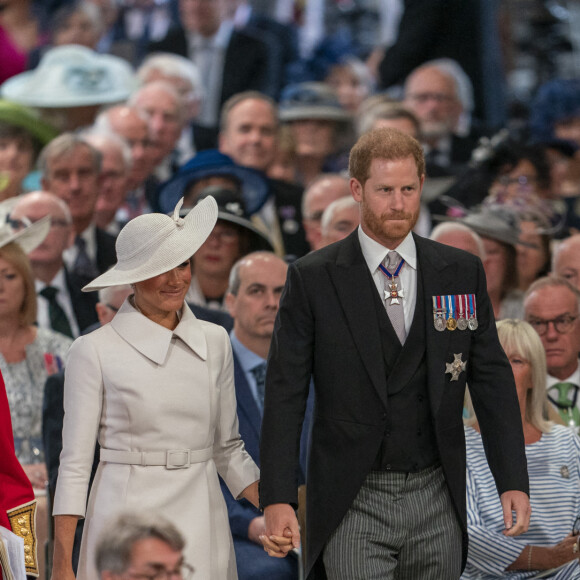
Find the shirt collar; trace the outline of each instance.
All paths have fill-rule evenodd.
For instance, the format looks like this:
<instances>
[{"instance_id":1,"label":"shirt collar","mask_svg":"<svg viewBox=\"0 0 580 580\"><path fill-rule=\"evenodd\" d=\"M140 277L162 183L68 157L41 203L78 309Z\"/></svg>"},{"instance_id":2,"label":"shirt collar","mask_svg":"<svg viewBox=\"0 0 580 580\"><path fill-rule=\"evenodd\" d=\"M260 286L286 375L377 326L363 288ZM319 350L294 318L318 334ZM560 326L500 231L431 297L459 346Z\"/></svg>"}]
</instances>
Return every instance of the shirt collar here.
<instances>
[{"instance_id":1,"label":"shirt collar","mask_svg":"<svg viewBox=\"0 0 580 580\"><path fill-rule=\"evenodd\" d=\"M547 377L547 389L551 389L555 384L560 383L571 383L577 386L580 386L580 364L571 376L563 380L558 379L548 374Z\"/></svg>"},{"instance_id":2,"label":"shirt collar","mask_svg":"<svg viewBox=\"0 0 580 580\"><path fill-rule=\"evenodd\" d=\"M48 286L56 288L61 292L68 292L68 288L66 282L65 273L64 268L61 268L50 282L47 284L42 281L38 279L35 279L35 289L37 294L43 289Z\"/></svg>"},{"instance_id":3,"label":"shirt collar","mask_svg":"<svg viewBox=\"0 0 580 580\"><path fill-rule=\"evenodd\" d=\"M359 224L358 235L362 252L369 269L372 274L376 271L387 255L390 249L384 246L371 238L365 233ZM415 242L411 231L395 249L410 268L417 269L417 255Z\"/></svg>"},{"instance_id":4,"label":"shirt collar","mask_svg":"<svg viewBox=\"0 0 580 580\"><path fill-rule=\"evenodd\" d=\"M235 334L234 329L230 333L230 337L233 350L244 372L248 372L257 366L265 362L265 360L254 352L249 349L241 343Z\"/></svg>"},{"instance_id":5,"label":"shirt collar","mask_svg":"<svg viewBox=\"0 0 580 580\"><path fill-rule=\"evenodd\" d=\"M202 324L193 314L185 302L182 308L180 320L176 328L172 331L154 322L136 310L127 298L110 324L119 335L145 356L159 365L163 365L166 361L171 341L174 335L181 339L185 344L203 360L207 360L207 343Z\"/></svg>"},{"instance_id":6,"label":"shirt collar","mask_svg":"<svg viewBox=\"0 0 580 580\"><path fill-rule=\"evenodd\" d=\"M228 46L233 29L234 26L232 20L224 20L214 35L210 36L203 36L195 31L188 34L190 44L195 48L199 48L207 45L216 48L225 48Z\"/></svg>"}]
</instances>

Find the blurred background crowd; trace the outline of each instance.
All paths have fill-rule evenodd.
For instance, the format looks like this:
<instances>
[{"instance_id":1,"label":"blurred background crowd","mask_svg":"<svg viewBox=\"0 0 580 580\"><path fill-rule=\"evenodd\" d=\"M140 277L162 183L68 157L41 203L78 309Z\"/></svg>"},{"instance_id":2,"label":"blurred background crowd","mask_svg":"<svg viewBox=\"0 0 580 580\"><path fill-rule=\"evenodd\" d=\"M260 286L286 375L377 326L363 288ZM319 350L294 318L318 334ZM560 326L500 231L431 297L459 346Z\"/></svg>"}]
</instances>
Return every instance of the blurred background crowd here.
<instances>
[{"instance_id":1,"label":"blurred background crowd","mask_svg":"<svg viewBox=\"0 0 580 580\"><path fill-rule=\"evenodd\" d=\"M211 311L231 328L226 299L233 264L251 251L268 250L288 262L349 235L359 224L358 206L350 196L347 168L349 150L360 134L378 127L393 127L412 134L423 144L428 169L417 233L479 254L485 266L488 288L496 318L534 319L548 352L548 373L562 381L577 373L580 346L577 291L580 281L580 4L572 0L171 0L0 0L0 225L18 231L50 215L52 227L43 242L23 257L0 248L0 365L10 403L17 456L38 492L56 483L63 395L44 398L45 381L60 374L72 339L113 317L129 290L103 292L98 298L79 289L115 263L115 236L130 219L150 211L170 212L184 196L183 212L210 194L221 208L216 228L194 257L189 303ZM547 297L534 306L532 283L551 272L571 283L556 290L573 295L570 304L547 320L541 308L555 304ZM580 424L576 401L567 395L554 407L565 423ZM570 340L571 359L564 365L546 345L552 340ZM14 286L13 269L26 283ZM35 323L42 331L32 338L29 329Z\"/></svg>"}]
</instances>

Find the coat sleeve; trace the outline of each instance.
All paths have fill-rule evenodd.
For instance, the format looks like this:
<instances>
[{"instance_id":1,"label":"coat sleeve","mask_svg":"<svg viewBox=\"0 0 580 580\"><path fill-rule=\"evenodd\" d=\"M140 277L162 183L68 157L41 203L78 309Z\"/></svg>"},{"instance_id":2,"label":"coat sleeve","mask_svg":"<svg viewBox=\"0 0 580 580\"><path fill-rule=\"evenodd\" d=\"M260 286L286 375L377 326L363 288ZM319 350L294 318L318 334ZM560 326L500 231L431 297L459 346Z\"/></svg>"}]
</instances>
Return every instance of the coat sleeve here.
<instances>
[{"instance_id":1,"label":"coat sleeve","mask_svg":"<svg viewBox=\"0 0 580 580\"><path fill-rule=\"evenodd\" d=\"M221 348L223 353L223 363L219 371L217 378L220 395L219 409L214 438L214 459L219 474L226 484L233 497L238 498L243 490L249 485L259 479L260 473L258 468L245 449L244 444L239 434L238 422L236 410L236 401L234 381L233 360L230 341L227 333L222 327L215 327L220 335L219 342L214 343L216 348Z\"/></svg>"},{"instance_id":2,"label":"coat sleeve","mask_svg":"<svg viewBox=\"0 0 580 580\"><path fill-rule=\"evenodd\" d=\"M467 381L480 428L486 456L500 495L507 490L519 490L529 494L529 487L521 415L511 366L499 342L491 303L487 294L485 275L482 264L478 260L478 281L476 299L476 304L479 327L474 333L467 370Z\"/></svg>"},{"instance_id":3,"label":"coat sleeve","mask_svg":"<svg viewBox=\"0 0 580 580\"><path fill-rule=\"evenodd\" d=\"M76 515L85 517L89 481L102 410L103 390L102 372L99 357L90 335L77 339L72 345L65 373L64 398L64 420L62 438L62 450L53 510L53 515Z\"/></svg>"},{"instance_id":4,"label":"coat sleeve","mask_svg":"<svg viewBox=\"0 0 580 580\"><path fill-rule=\"evenodd\" d=\"M36 502L31 483L16 457L15 453L11 419L9 406L3 379L0 374L0 526L6 528L22 538L25 548L24 556L27 575L38 576L37 548L35 522Z\"/></svg>"},{"instance_id":5,"label":"coat sleeve","mask_svg":"<svg viewBox=\"0 0 580 580\"><path fill-rule=\"evenodd\" d=\"M312 372L314 322L301 274L295 266L291 264L275 325L268 361L264 412L262 426L260 458L262 474L260 486L260 500L263 507L275 503L287 503L297 506L298 471L301 436Z\"/></svg>"}]
</instances>

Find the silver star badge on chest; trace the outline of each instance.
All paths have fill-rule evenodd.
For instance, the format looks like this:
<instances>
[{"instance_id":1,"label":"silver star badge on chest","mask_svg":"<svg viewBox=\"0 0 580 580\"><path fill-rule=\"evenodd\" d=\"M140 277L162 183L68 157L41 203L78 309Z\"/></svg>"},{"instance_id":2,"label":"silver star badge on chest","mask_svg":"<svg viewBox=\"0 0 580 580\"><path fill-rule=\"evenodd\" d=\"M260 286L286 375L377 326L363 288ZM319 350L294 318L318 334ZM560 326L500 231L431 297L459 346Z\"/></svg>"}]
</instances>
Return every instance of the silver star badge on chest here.
<instances>
[{"instance_id":1,"label":"silver star badge on chest","mask_svg":"<svg viewBox=\"0 0 580 580\"><path fill-rule=\"evenodd\" d=\"M403 289L398 289L397 286L398 286L397 282L391 281L388 285L390 290L384 290L384 300L391 299L390 305L396 304L400 304L399 298L405 298Z\"/></svg>"},{"instance_id":2,"label":"silver star badge on chest","mask_svg":"<svg viewBox=\"0 0 580 580\"><path fill-rule=\"evenodd\" d=\"M458 354L454 354L454 359L452 363L446 363L446 367L445 374L451 374L451 381L457 381L461 372L465 371L466 367L466 362L461 360L462 354L460 353Z\"/></svg>"}]
</instances>

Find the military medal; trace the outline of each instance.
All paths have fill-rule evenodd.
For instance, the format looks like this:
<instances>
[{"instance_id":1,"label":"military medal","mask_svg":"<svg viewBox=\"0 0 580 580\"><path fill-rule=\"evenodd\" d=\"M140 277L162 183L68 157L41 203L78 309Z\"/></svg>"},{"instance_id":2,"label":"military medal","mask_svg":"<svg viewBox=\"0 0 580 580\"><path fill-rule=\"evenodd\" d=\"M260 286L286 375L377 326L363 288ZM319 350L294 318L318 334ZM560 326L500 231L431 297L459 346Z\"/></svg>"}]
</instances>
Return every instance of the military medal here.
<instances>
[{"instance_id":1,"label":"military medal","mask_svg":"<svg viewBox=\"0 0 580 580\"><path fill-rule=\"evenodd\" d=\"M446 326L448 330L453 331L457 328L457 323L454 314L454 303L453 296L449 295L446 297L448 309L449 317L448 315Z\"/></svg>"},{"instance_id":2,"label":"military medal","mask_svg":"<svg viewBox=\"0 0 580 580\"><path fill-rule=\"evenodd\" d=\"M466 370L466 362L461 360L462 354L460 353L458 354L454 354L454 359L452 363L446 363L446 367L445 374L449 373L451 376L450 381L458 381L460 373Z\"/></svg>"},{"instance_id":3,"label":"military medal","mask_svg":"<svg viewBox=\"0 0 580 580\"><path fill-rule=\"evenodd\" d=\"M394 272L394 273L389 272L383 264L379 264L379 267L382 273L389 279L388 286L389 290L384 290L384 299L387 300L391 298L390 305L401 304L398 298L405 298L403 289L398 287L398 282L394 279L398 278L401 269L405 262L403 258L401 259Z\"/></svg>"},{"instance_id":4,"label":"military medal","mask_svg":"<svg viewBox=\"0 0 580 580\"><path fill-rule=\"evenodd\" d=\"M469 329L473 331L478 328L478 322L476 314L475 295L473 294L469 294L469 316L468 325Z\"/></svg>"},{"instance_id":5,"label":"military medal","mask_svg":"<svg viewBox=\"0 0 580 580\"><path fill-rule=\"evenodd\" d=\"M466 305L465 303L466 295L455 295L456 301L456 307L458 304L459 316L457 323L457 328L462 331L468 329L468 322L465 316Z\"/></svg>"},{"instance_id":6,"label":"military medal","mask_svg":"<svg viewBox=\"0 0 580 580\"><path fill-rule=\"evenodd\" d=\"M442 305L441 296L432 296L433 308L434 326L437 331L444 331L446 327L445 313L445 309Z\"/></svg>"}]
</instances>

